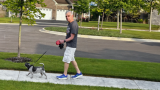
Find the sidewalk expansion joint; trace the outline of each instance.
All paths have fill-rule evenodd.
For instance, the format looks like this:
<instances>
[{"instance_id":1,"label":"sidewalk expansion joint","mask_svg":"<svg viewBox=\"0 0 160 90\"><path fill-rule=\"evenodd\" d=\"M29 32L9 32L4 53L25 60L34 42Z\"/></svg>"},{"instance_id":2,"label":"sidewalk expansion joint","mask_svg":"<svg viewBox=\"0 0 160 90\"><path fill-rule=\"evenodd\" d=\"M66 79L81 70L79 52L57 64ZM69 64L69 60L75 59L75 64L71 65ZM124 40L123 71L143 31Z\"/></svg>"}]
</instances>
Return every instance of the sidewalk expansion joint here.
<instances>
[{"instance_id":1,"label":"sidewalk expansion joint","mask_svg":"<svg viewBox=\"0 0 160 90\"><path fill-rule=\"evenodd\" d=\"M134 81L136 80L133 80L137 86L138 88L139 89L140 89L139 85Z\"/></svg>"},{"instance_id":2,"label":"sidewalk expansion joint","mask_svg":"<svg viewBox=\"0 0 160 90\"><path fill-rule=\"evenodd\" d=\"M17 81L18 81L20 73L20 70L18 76Z\"/></svg>"}]
</instances>

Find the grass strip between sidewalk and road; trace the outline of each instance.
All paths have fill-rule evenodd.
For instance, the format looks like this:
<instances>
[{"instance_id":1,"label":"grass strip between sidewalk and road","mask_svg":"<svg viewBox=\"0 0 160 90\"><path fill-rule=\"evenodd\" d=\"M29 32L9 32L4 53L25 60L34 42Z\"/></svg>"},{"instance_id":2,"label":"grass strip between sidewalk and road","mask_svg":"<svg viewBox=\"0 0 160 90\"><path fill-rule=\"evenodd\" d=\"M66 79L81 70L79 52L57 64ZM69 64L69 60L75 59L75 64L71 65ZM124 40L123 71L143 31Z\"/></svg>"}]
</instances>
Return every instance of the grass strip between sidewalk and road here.
<instances>
[{"instance_id":1,"label":"grass strip between sidewalk and road","mask_svg":"<svg viewBox=\"0 0 160 90\"><path fill-rule=\"evenodd\" d=\"M120 88L122 89L117 88L107 87L102 87L90 86L86 86L70 85L62 85L58 84L44 83L36 83L24 81L19 81L21 82L15 81L6 81L0 80L1 85L0 86L1 90L129 90L131 89ZM133 90L137 90L139 89L135 89Z\"/></svg>"},{"instance_id":2,"label":"grass strip between sidewalk and road","mask_svg":"<svg viewBox=\"0 0 160 90\"><path fill-rule=\"evenodd\" d=\"M106 77L121 78L136 79L145 80L156 81L160 81L160 72L159 74L160 68L160 63L145 62L131 61L119 60L101 59L86 58L76 57L76 60L78 64L80 69L84 75L97 76ZM64 65L63 67L64 63L62 61L62 56L44 55L35 65L35 66L39 66L38 62L39 63L44 63L46 72L57 73L63 73ZM0 69L5 69L18 70L22 70L27 71L27 69L24 65L24 63L12 63L14 62L3 60L7 58L16 57L17 55L17 53L12 53L0 52L1 56L0 55L0 60L1 66L0 64ZM30 62L32 65L41 55L37 54L21 54L21 57L26 57L31 58L34 62ZM76 72L73 66L71 64L68 71L69 74L75 74Z\"/></svg>"},{"instance_id":3,"label":"grass strip between sidewalk and road","mask_svg":"<svg viewBox=\"0 0 160 90\"><path fill-rule=\"evenodd\" d=\"M145 30L149 30L149 24L137 23L123 22L122 23L122 29L134 29ZM104 21L103 24L102 28L117 28L117 22L108 22ZM89 27L98 27L98 22L96 21L90 21L88 22L82 22L82 26ZM152 25L151 28L153 30L159 30L160 28L160 26L156 25ZM80 26L80 22L78 22L79 27ZM101 29L101 22L99 26ZM120 26L120 23L119 24Z\"/></svg>"},{"instance_id":4,"label":"grass strip between sidewalk and road","mask_svg":"<svg viewBox=\"0 0 160 90\"><path fill-rule=\"evenodd\" d=\"M156 32L140 31L124 30L123 31L122 35L121 33L120 35L119 30L114 30L108 29L97 31L99 30L93 29L79 28L78 33L79 34L86 35L101 36L115 37L130 38L146 39L155 39L160 40L160 32ZM55 31L62 32L66 32L66 28L64 27L47 27L45 28L46 30Z\"/></svg>"}]
</instances>

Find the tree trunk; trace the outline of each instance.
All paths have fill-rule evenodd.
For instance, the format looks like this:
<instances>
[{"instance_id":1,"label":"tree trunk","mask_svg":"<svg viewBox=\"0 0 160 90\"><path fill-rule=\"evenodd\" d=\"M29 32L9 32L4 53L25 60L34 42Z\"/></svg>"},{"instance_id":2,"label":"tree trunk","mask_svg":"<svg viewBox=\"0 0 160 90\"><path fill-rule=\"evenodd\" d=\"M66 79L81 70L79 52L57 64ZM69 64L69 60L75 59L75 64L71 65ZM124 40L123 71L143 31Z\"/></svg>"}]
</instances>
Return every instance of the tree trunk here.
<instances>
[{"instance_id":1,"label":"tree trunk","mask_svg":"<svg viewBox=\"0 0 160 90\"><path fill-rule=\"evenodd\" d=\"M117 29L119 29L119 10L117 10Z\"/></svg>"},{"instance_id":2,"label":"tree trunk","mask_svg":"<svg viewBox=\"0 0 160 90\"><path fill-rule=\"evenodd\" d=\"M18 56L16 56L20 58L20 53L21 41L21 31L22 19L22 12L23 14L22 10L22 6L21 6L20 19L19 27L19 31L18 44Z\"/></svg>"},{"instance_id":3,"label":"tree trunk","mask_svg":"<svg viewBox=\"0 0 160 90\"><path fill-rule=\"evenodd\" d=\"M152 2L151 0L151 4L150 13L150 19L149 28L149 32L151 32L151 28L152 22L151 24L152 18Z\"/></svg>"},{"instance_id":4,"label":"tree trunk","mask_svg":"<svg viewBox=\"0 0 160 90\"><path fill-rule=\"evenodd\" d=\"M11 17L11 24L12 22L12 15Z\"/></svg>"},{"instance_id":5,"label":"tree trunk","mask_svg":"<svg viewBox=\"0 0 160 90\"><path fill-rule=\"evenodd\" d=\"M108 23L109 16L107 14L107 18L106 20Z\"/></svg>"},{"instance_id":6,"label":"tree trunk","mask_svg":"<svg viewBox=\"0 0 160 90\"><path fill-rule=\"evenodd\" d=\"M83 11L81 15L81 20L80 27L82 27L82 17Z\"/></svg>"},{"instance_id":7,"label":"tree trunk","mask_svg":"<svg viewBox=\"0 0 160 90\"><path fill-rule=\"evenodd\" d=\"M102 28L103 22L104 14L104 10L103 13L102 19L101 30Z\"/></svg>"},{"instance_id":8,"label":"tree trunk","mask_svg":"<svg viewBox=\"0 0 160 90\"><path fill-rule=\"evenodd\" d=\"M100 20L100 16L99 14L98 21L98 32L99 30L99 26Z\"/></svg>"},{"instance_id":9,"label":"tree trunk","mask_svg":"<svg viewBox=\"0 0 160 90\"><path fill-rule=\"evenodd\" d=\"M122 9L121 7L120 14L120 35L122 32Z\"/></svg>"},{"instance_id":10,"label":"tree trunk","mask_svg":"<svg viewBox=\"0 0 160 90\"><path fill-rule=\"evenodd\" d=\"M11 21L10 21L12 24L12 14L8 14L11 15ZM10 13L11 13L10 9L9 12Z\"/></svg>"}]
</instances>

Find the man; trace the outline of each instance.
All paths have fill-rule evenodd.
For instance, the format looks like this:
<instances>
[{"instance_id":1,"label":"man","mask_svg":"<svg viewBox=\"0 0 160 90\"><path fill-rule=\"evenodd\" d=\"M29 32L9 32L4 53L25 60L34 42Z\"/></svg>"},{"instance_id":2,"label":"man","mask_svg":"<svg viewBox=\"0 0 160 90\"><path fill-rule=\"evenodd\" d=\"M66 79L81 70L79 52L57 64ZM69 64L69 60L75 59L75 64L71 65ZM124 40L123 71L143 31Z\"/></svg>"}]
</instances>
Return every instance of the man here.
<instances>
[{"instance_id":1,"label":"man","mask_svg":"<svg viewBox=\"0 0 160 90\"><path fill-rule=\"evenodd\" d=\"M76 75L72 76L72 78L77 78L81 76L83 76L83 75L79 69L79 68L76 61L75 60L74 55L76 50L77 44L77 39L78 29L78 25L76 21L74 21L73 15L71 11L67 11L66 14L66 19L69 23L68 25L66 35L67 33L66 38L65 40L60 40L61 45L62 44L66 42L66 49L64 53L64 56L62 61L64 62L64 72L61 76L57 76L58 79L67 79L67 75L68 77L67 73L69 66L70 62L72 63L77 72Z\"/></svg>"}]
</instances>

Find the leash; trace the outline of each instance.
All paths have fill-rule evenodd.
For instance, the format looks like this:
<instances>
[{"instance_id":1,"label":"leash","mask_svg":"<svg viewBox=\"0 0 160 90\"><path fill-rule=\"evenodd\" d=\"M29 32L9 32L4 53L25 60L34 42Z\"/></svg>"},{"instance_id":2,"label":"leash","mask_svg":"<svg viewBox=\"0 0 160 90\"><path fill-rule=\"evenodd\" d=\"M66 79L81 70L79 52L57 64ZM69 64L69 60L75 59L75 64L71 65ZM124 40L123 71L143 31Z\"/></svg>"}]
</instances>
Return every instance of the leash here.
<instances>
[{"instance_id":1,"label":"leash","mask_svg":"<svg viewBox=\"0 0 160 90\"><path fill-rule=\"evenodd\" d=\"M43 55L41 55L41 57L40 56L38 60L35 60L37 61L33 63L33 65L43 56L47 51L43 53Z\"/></svg>"}]
</instances>

